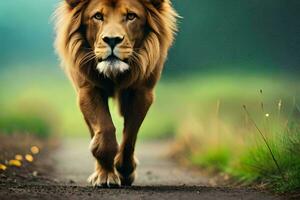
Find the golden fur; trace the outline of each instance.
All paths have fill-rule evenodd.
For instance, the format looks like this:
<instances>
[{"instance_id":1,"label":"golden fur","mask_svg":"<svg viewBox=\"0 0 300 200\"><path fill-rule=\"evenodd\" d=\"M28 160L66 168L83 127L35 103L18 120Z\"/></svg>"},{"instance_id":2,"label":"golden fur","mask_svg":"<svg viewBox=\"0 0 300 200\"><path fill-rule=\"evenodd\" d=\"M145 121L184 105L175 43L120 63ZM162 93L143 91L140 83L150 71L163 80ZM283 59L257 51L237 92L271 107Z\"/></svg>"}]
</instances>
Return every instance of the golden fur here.
<instances>
[{"instance_id":1,"label":"golden fur","mask_svg":"<svg viewBox=\"0 0 300 200\"><path fill-rule=\"evenodd\" d=\"M137 163L134 156L135 143L139 129L153 101L153 90L160 77L168 51L173 41L176 30L176 19L178 15L172 7L170 0L66 0L61 2L55 13L56 23L56 36L55 47L61 60L61 64L71 80L77 92L79 105L92 137L90 148L92 153L96 160L95 172L90 176L89 181L94 186L106 186L131 185L135 178L135 170ZM119 147L115 134L115 129L111 117L108 104L108 97L116 97L121 114L124 118L124 125L122 142Z\"/></svg>"}]
</instances>

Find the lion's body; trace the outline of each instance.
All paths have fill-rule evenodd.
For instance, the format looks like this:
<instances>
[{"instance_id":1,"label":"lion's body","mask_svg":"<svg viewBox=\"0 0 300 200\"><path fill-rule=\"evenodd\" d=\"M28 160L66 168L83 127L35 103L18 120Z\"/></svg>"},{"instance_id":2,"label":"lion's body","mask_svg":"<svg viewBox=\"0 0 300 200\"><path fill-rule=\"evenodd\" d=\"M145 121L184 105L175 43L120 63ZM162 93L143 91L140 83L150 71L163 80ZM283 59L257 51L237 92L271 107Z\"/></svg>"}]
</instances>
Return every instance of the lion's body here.
<instances>
[{"instance_id":1,"label":"lion's body","mask_svg":"<svg viewBox=\"0 0 300 200\"><path fill-rule=\"evenodd\" d=\"M102 185L119 184L119 177L124 184L132 184L134 177L135 164L133 153L137 132L153 100L153 90L160 77L169 48L173 42L177 15L173 9L169 0L67 0L60 4L56 12L56 31L57 35L55 46L60 57L62 66L74 85L78 95L80 107L91 133L92 139L90 147L93 154L97 160L96 170L90 180L93 185ZM119 149L115 136L115 129L112 122L107 103L107 97L117 97L121 114L125 119L122 144ZM103 34L121 38L122 42L116 47L109 46ZM129 19L123 20L121 11L131 8L138 14L127 14ZM100 11L95 14L100 21L90 16L97 7ZM114 57L114 61L104 60L110 57L107 52L111 53Z\"/></svg>"}]
</instances>

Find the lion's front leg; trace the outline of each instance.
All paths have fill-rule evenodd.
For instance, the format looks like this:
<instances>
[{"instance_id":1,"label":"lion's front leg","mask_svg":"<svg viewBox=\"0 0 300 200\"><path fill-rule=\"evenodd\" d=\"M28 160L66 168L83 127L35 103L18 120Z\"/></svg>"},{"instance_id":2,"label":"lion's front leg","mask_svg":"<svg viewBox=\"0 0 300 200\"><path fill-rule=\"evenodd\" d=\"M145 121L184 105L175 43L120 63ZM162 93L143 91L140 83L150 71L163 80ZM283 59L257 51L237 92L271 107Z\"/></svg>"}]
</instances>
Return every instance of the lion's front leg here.
<instances>
[{"instance_id":1,"label":"lion's front leg","mask_svg":"<svg viewBox=\"0 0 300 200\"><path fill-rule=\"evenodd\" d=\"M108 103L108 98L102 91L97 88L93 87L85 87L79 89L79 104L82 112L89 126L92 131L92 139L90 145L90 149L92 153L96 160L96 164L95 171L88 180L93 186L115 187L120 185L120 181L119 177L116 172L114 165L114 160L116 155L118 151L118 146L115 134L115 130L109 110Z\"/></svg>"},{"instance_id":2,"label":"lion's front leg","mask_svg":"<svg viewBox=\"0 0 300 200\"><path fill-rule=\"evenodd\" d=\"M122 185L130 186L134 181L136 174L135 170L137 165L137 160L135 159L134 152L137 135L140 127L153 101L153 95L152 90L146 90L136 90L124 91L119 94L119 98L120 110L124 118L124 122L123 139L117 156L115 160L117 170L119 174L121 181Z\"/></svg>"}]
</instances>

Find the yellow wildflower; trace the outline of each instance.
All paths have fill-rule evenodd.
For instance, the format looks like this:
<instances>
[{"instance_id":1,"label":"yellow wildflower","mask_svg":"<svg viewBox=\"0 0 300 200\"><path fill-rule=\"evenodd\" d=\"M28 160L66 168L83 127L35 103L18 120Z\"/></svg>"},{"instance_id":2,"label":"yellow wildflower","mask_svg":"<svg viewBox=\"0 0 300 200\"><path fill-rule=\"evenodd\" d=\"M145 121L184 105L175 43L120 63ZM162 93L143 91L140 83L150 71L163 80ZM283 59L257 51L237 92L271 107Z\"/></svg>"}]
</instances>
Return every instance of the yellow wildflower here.
<instances>
[{"instance_id":1,"label":"yellow wildflower","mask_svg":"<svg viewBox=\"0 0 300 200\"><path fill-rule=\"evenodd\" d=\"M10 166L21 167L22 165L21 161L17 160L10 160L8 163Z\"/></svg>"},{"instance_id":2,"label":"yellow wildflower","mask_svg":"<svg viewBox=\"0 0 300 200\"><path fill-rule=\"evenodd\" d=\"M0 164L0 170L6 171L5 170L7 169L6 165L2 164Z\"/></svg>"},{"instance_id":3,"label":"yellow wildflower","mask_svg":"<svg viewBox=\"0 0 300 200\"><path fill-rule=\"evenodd\" d=\"M32 155L28 154L27 155L26 153L25 158L28 162L33 162L34 159Z\"/></svg>"},{"instance_id":4,"label":"yellow wildflower","mask_svg":"<svg viewBox=\"0 0 300 200\"><path fill-rule=\"evenodd\" d=\"M40 150L39 149L37 146L32 146L31 148L31 152L34 154L38 154Z\"/></svg>"},{"instance_id":5,"label":"yellow wildflower","mask_svg":"<svg viewBox=\"0 0 300 200\"><path fill-rule=\"evenodd\" d=\"M15 154L15 159L21 161L23 160L23 156L19 154L17 154L16 156Z\"/></svg>"}]
</instances>

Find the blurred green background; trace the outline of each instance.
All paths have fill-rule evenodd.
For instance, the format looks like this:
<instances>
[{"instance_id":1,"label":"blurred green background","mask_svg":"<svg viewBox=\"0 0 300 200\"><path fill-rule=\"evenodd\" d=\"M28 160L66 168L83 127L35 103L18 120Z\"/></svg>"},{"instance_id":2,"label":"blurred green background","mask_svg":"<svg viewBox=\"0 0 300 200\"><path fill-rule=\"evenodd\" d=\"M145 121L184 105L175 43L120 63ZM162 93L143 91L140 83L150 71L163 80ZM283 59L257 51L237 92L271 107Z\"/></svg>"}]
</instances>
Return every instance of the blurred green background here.
<instances>
[{"instance_id":1,"label":"blurred green background","mask_svg":"<svg viewBox=\"0 0 300 200\"><path fill-rule=\"evenodd\" d=\"M263 0L242 1L230 0L224 2L217 0L206 1L196 0L183 1L179 0L172 0L175 8L183 18L179 20L179 32L175 44L171 49L162 80L158 87L157 94L157 99L141 131L140 137L148 138L167 137L175 133L181 118L185 118L184 113L208 112L206 104L214 104L219 100L230 103L225 108L240 110L240 105L254 101L259 97L258 92L261 88L265 90L267 99L285 98L289 100L298 95L298 81L300 57L300 2L296 0ZM0 116L1 120L0 125L4 132L10 132L27 129L31 131L48 133L53 132L66 135L86 135L87 130L76 105L76 97L74 92L59 65L53 47L54 34L51 16L59 0L47 0L43 1L31 0L17 0L13 1L0 1L0 42L1 46L0 61ZM118 125L122 121L115 116ZM29 122L36 119L35 123Z\"/></svg>"},{"instance_id":2,"label":"blurred green background","mask_svg":"<svg viewBox=\"0 0 300 200\"><path fill-rule=\"evenodd\" d=\"M175 157L186 160L197 166L228 174L243 182L250 183L254 181L268 185L279 191L291 191L300 188L300 128L299 124L300 112L298 107L300 90L299 84L300 66L300 0L229 0L225 1L215 0L206 1L200 0L172 0L174 6L182 17L179 21L179 31L176 42L171 49L162 79L157 88L157 97L143 125L139 135L140 139L150 139L173 138L175 142L172 150ZM76 95L60 67L53 48L54 33L51 16L59 0L13 0L15 1L0 1L0 133L10 134L15 133L32 133L44 137L51 135L88 137L88 132L76 103ZM116 113L115 105L111 102L113 117L117 125L117 133L121 133L122 121Z\"/></svg>"}]
</instances>

